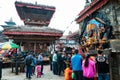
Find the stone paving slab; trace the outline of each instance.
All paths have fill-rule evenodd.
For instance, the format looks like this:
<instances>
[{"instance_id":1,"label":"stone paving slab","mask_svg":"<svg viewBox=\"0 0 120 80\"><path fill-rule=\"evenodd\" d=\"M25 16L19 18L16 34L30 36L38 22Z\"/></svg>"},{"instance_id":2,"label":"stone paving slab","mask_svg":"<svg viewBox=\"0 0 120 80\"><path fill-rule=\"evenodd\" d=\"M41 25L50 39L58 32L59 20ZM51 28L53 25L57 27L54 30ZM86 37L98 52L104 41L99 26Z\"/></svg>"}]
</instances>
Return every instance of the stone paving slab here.
<instances>
[{"instance_id":1,"label":"stone paving slab","mask_svg":"<svg viewBox=\"0 0 120 80\"><path fill-rule=\"evenodd\" d=\"M19 73L18 75L15 75L15 73L11 73L11 68L3 68L2 71L2 75L3 75L1 80L29 80L25 78L27 77L25 75L27 74L23 73ZM49 65L45 65L44 68L44 72L43 70L44 74L41 78L38 78L34 75L33 75L31 80L64 80L64 76L62 75L63 76L53 75L52 71L50 71L50 69Z\"/></svg>"}]
</instances>

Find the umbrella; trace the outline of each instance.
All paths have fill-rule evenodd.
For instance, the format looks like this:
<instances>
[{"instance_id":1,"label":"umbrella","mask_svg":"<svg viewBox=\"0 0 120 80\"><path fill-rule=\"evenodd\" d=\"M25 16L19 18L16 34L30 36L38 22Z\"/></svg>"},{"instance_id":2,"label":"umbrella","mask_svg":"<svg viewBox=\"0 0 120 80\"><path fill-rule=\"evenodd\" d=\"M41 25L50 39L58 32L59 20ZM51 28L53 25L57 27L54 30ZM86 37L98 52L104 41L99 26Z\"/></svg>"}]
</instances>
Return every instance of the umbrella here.
<instances>
[{"instance_id":1,"label":"umbrella","mask_svg":"<svg viewBox=\"0 0 120 80\"><path fill-rule=\"evenodd\" d=\"M6 42L1 44L0 45L0 49L5 50L11 49L12 48L13 49L18 48L20 47L16 44L12 42Z\"/></svg>"}]
</instances>

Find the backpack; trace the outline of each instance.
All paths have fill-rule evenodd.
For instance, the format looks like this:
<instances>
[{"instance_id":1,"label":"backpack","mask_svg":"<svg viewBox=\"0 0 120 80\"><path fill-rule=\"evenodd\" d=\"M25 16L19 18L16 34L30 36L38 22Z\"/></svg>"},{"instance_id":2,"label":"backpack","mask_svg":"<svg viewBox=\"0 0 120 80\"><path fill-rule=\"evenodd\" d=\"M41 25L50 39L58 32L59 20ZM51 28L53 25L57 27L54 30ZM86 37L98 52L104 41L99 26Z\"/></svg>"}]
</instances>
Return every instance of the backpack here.
<instances>
[{"instance_id":1,"label":"backpack","mask_svg":"<svg viewBox=\"0 0 120 80\"><path fill-rule=\"evenodd\" d=\"M32 62L32 58L31 57L27 57L26 60L26 64L27 66L31 66Z\"/></svg>"}]
</instances>

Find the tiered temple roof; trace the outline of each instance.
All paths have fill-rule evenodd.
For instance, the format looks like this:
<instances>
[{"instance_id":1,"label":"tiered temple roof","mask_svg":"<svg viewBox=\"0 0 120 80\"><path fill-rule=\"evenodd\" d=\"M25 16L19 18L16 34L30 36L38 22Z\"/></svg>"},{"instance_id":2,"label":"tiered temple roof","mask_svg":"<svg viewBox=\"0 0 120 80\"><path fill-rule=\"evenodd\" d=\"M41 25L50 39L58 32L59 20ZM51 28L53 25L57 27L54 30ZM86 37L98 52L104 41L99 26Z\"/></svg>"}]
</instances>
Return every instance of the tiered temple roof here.
<instances>
[{"instance_id":1,"label":"tiered temple roof","mask_svg":"<svg viewBox=\"0 0 120 80\"><path fill-rule=\"evenodd\" d=\"M51 35L57 36L61 36L61 35L63 32L59 30L53 29L49 27L38 27L34 26L30 27L24 26L19 26L17 27L10 28L3 30L6 31L2 33L7 34L12 34L19 35L17 34L21 35L19 34L23 35L21 34L25 35L32 35L30 34L38 35L44 35L53 36ZM29 34L28 34L28 33L29 33Z\"/></svg>"},{"instance_id":2,"label":"tiered temple roof","mask_svg":"<svg viewBox=\"0 0 120 80\"><path fill-rule=\"evenodd\" d=\"M16 24L12 19L12 17L9 21L5 21L5 25L0 25L1 26L4 28L7 28L16 26Z\"/></svg>"},{"instance_id":3,"label":"tiered temple roof","mask_svg":"<svg viewBox=\"0 0 120 80\"><path fill-rule=\"evenodd\" d=\"M29 40L33 41L44 42L42 43L47 42L51 42L55 40L60 38L63 34L63 32L59 30L54 29L47 27L38 27L34 26L30 27L24 26L18 26L20 27L16 27L7 29L4 30L3 34L7 35L8 37L15 40L16 42L21 40L24 41L29 41L27 40L31 41Z\"/></svg>"},{"instance_id":4,"label":"tiered temple roof","mask_svg":"<svg viewBox=\"0 0 120 80\"><path fill-rule=\"evenodd\" d=\"M55 7L51 6L40 5L36 4L27 3L21 2L16 1L15 4L15 6L18 12L19 17L20 15L21 20L23 20L24 24L27 25L31 25L44 26L48 26L53 15L55 11Z\"/></svg>"}]
</instances>

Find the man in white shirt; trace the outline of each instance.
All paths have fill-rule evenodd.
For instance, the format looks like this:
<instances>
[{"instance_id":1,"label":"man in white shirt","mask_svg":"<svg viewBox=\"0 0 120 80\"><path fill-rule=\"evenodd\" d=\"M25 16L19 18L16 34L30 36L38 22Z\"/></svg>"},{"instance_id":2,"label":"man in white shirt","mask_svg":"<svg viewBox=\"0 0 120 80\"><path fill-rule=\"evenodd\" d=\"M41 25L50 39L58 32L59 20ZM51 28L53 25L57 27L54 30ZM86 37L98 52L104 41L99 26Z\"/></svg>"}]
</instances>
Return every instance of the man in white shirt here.
<instances>
[{"instance_id":1,"label":"man in white shirt","mask_svg":"<svg viewBox=\"0 0 120 80\"><path fill-rule=\"evenodd\" d=\"M57 75L58 74L58 70L57 59L57 51L55 51L52 58L53 66L53 74Z\"/></svg>"}]
</instances>

